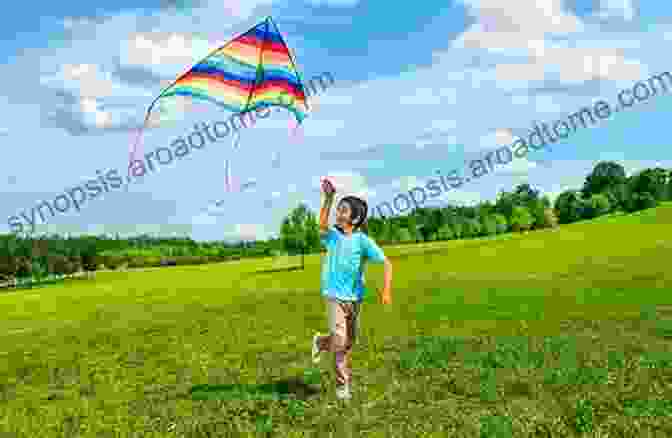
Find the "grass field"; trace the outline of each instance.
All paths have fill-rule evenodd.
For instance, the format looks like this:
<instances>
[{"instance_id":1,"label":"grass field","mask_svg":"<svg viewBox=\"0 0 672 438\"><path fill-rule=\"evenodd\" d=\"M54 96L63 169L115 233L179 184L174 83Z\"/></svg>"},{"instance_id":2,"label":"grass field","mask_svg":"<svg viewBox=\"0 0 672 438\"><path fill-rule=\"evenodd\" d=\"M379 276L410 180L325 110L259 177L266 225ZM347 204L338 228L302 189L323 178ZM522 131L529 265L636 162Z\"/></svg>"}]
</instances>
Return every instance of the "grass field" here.
<instances>
[{"instance_id":1,"label":"grass field","mask_svg":"<svg viewBox=\"0 0 672 438\"><path fill-rule=\"evenodd\" d=\"M95 280L76 280L33 290L0 294L0 436L40 438L63 437L222 437L226 436L515 437L672 437L672 206L666 205L634 215L609 217L547 231L482 240L459 241L385 249L394 264L393 306L377 305L374 291L383 285L382 266L370 265L367 274L369 293L362 312L362 335L354 350L354 398L347 406L334 399L332 357L326 356L317 369L310 362L310 341L314 332L326 329L324 306L319 295L319 256L307 256L305 271L265 272L277 268L277 261L264 259L228 264L167 268L154 271L98 274Z\"/></svg>"}]
</instances>

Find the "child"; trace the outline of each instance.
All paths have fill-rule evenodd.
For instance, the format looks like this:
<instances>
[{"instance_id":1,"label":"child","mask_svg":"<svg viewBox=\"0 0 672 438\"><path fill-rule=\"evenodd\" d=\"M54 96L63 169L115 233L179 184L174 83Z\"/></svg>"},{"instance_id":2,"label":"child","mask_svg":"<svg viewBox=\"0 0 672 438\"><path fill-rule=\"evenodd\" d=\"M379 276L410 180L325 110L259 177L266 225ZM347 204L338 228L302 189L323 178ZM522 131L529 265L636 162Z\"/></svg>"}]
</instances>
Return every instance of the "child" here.
<instances>
[{"instance_id":1,"label":"child","mask_svg":"<svg viewBox=\"0 0 672 438\"><path fill-rule=\"evenodd\" d=\"M327 337L317 333L313 339L312 355L314 363L319 363L321 351L335 352L336 367L336 394L339 399L346 400L351 399L351 355L353 343L357 335L361 305L365 291L363 277L363 260L385 264L384 287L381 296L383 304L391 304L392 265L377 244L359 229L365 223L367 212L367 204L361 199L351 196L343 198L337 206L336 227L329 228L328 219L335 192L332 184L327 180L323 180L322 185L325 197L320 214L320 229L321 241L327 249L327 255L323 268L321 286L326 301L330 333Z\"/></svg>"}]
</instances>

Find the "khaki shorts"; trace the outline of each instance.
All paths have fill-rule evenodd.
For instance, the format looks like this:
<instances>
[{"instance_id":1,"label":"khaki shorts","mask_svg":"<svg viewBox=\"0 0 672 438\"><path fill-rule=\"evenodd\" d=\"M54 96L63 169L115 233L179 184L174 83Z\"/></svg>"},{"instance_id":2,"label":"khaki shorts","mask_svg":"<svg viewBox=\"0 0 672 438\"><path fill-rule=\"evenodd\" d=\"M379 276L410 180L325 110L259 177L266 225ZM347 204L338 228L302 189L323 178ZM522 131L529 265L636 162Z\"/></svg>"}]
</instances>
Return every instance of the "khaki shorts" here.
<instances>
[{"instance_id":1,"label":"khaki shorts","mask_svg":"<svg viewBox=\"0 0 672 438\"><path fill-rule=\"evenodd\" d=\"M329 330L333 336L334 348L338 350L345 351L350 350L358 336L360 325L361 302L342 301L332 298L326 298L329 326Z\"/></svg>"}]
</instances>

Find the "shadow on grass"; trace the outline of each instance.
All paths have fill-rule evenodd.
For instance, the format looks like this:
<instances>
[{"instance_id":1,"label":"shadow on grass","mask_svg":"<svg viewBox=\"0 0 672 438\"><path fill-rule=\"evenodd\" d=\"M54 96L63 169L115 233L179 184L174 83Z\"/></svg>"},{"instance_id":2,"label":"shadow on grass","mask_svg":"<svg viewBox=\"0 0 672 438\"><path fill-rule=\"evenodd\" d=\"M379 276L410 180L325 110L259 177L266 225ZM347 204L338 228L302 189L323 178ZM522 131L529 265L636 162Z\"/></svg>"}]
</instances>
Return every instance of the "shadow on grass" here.
<instances>
[{"instance_id":1,"label":"shadow on grass","mask_svg":"<svg viewBox=\"0 0 672 438\"><path fill-rule=\"evenodd\" d=\"M305 400L320 393L320 389L312 385L308 384L299 378L286 378L271 383L261 384L244 384L196 385L191 388L190 393L193 400L277 400L294 398L296 399Z\"/></svg>"},{"instance_id":2,"label":"shadow on grass","mask_svg":"<svg viewBox=\"0 0 672 438\"><path fill-rule=\"evenodd\" d=\"M62 284L68 281L76 280L76 278L58 278L56 279L51 279L39 281L27 281L22 283L20 282L15 285L11 285L8 283L3 283L0 287L0 293L9 293L17 291L29 290L42 288L57 284Z\"/></svg>"},{"instance_id":3,"label":"shadow on grass","mask_svg":"<svg viewBox=\"0 0 672 438\"><path fill-rule=\"evenodd\" d=\"M289 272L293 271L302 270L302 266L292 266L294 267L276 268L277 269L260 270L256 271L246 274L248 276L262 274L272 273L285 272Z\"/></svg>"}]
</instances>

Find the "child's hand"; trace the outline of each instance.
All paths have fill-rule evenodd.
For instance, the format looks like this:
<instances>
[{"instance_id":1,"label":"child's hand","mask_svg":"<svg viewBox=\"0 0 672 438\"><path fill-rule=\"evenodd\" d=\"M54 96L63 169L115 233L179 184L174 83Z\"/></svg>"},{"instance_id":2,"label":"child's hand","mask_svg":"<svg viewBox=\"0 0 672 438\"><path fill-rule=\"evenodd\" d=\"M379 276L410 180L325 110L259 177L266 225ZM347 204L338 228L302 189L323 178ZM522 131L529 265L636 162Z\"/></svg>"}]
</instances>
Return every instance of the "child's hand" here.
<instances>
[{"instance_id":1,"label":"child's hand","mask_svg":"<svg viewBox=\"0 0 672 438\"><path fill-rule=\"evenodd\" d=\"M323 179L322 184L322 189L325 194L329 197L333 196L335 193L335 189L332 184L328 179Z\"/></svg>"}]
</instances>

